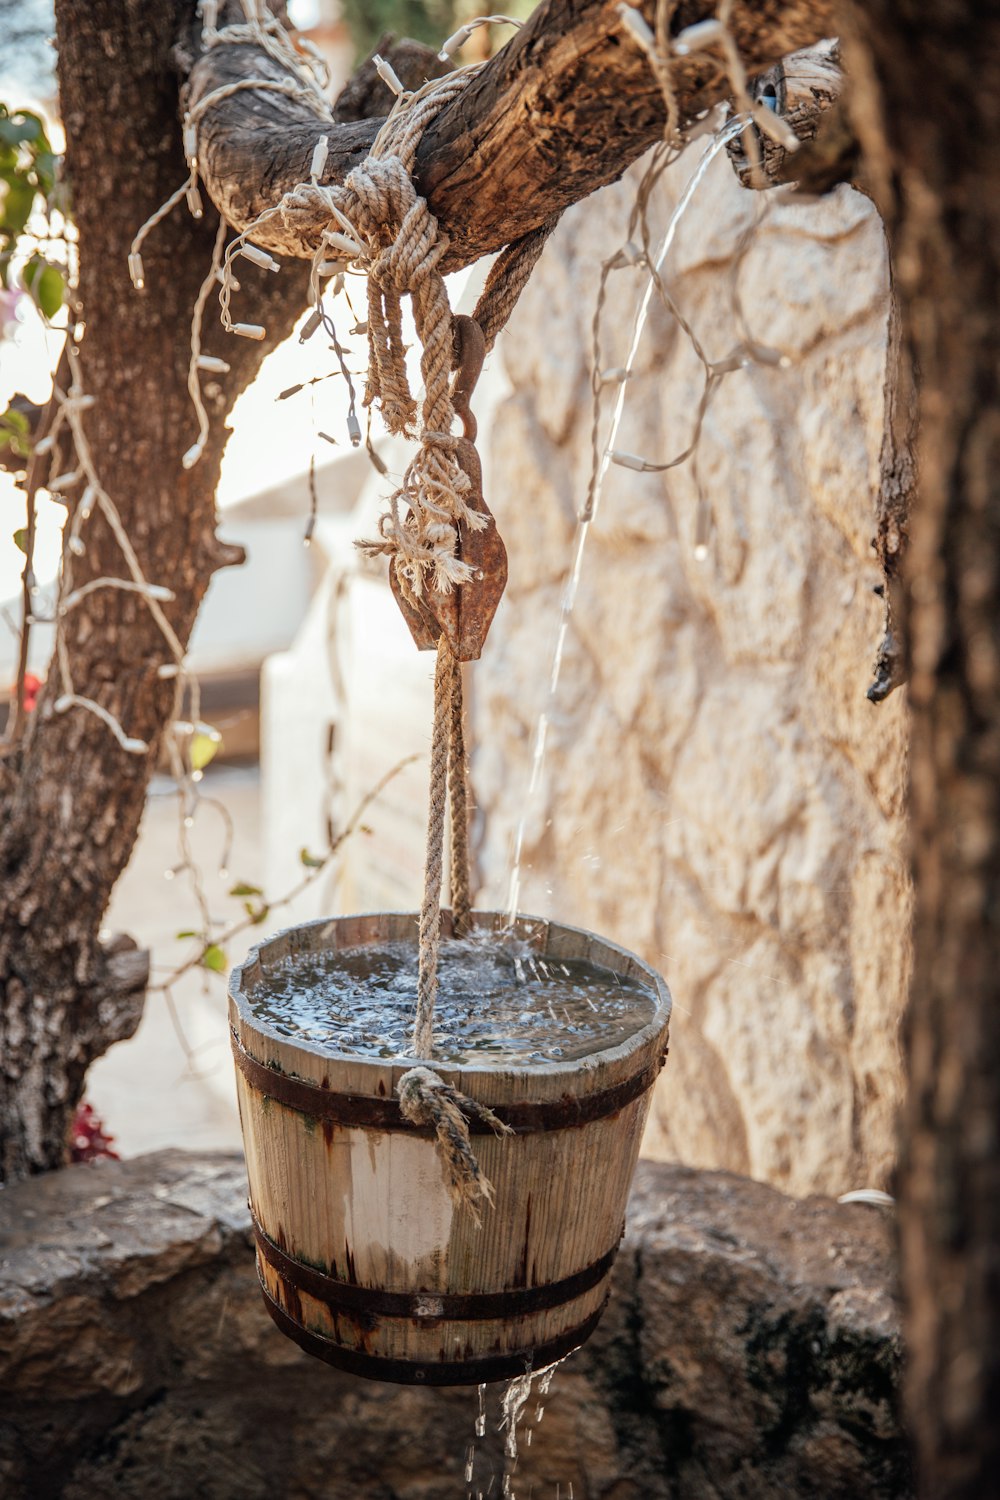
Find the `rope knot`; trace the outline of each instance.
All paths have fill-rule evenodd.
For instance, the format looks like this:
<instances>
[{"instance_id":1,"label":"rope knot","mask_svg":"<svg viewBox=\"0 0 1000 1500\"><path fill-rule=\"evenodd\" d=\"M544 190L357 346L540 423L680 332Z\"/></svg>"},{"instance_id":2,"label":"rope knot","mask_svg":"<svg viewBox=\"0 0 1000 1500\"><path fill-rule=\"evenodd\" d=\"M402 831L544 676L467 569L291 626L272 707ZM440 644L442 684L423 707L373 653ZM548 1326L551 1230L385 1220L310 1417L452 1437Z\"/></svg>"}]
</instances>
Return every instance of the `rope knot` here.
<instances>
[{"instance_id":1,"label":"rope knot","mask_svg":"<svg viewBox=\"0 0 1000 1500\"><path fill-rule=\"evenodd\" d=\"M404 1118L415 1124L433 1127L447 1182L455 1204L466 1204L480 1223L475 1201L482 1199L492 1206L494 1197L492 1185L482 1173L470 1142L468 1120L475 1120L486 1124L499 1136L514 1133L488 1107L454 1089L429 1068L419 1064L400 1077L396 1090Z\"/></svg>"},{"instance_id":2,"label":"rope knot","mask_svg":"<svg viewBox=\"0 0 1000 1500\"><path fill-rule=\"evenodd\" d=\"M379 132L368 157L350 172L338 197L336 217L348 220L367 249L369 366L364 405L378 404L390 433L411 436L417 423L417 404L408 383L402 328L402 298L411 297L425 392L420 418L421 447L389 503L389 512L380 523L381 541L364 545L367 552L383 551L416 596L431 586L444 594L469 579L469 571L457 556L459 525L478 530L486 521L465 502L471 483L458 462L452 430L455 414L449 387L454 353L454 322L440 266L450 244L411 178L417 149L427 123L467 85L472 73L462 71L433 82L394 109Z\"/></svg>"},{"instance_id":3,"label":"rope knot","mask_svg":"<svg viewBox=\"0 0 1000 1500\"><path fill-rule=\"evenodd\" d=\"M416 199L416 192L409 174L398 155L369 155L347 175L344 182L343 193L345 201L344 210L360 232L370 241L388 243L396 237ZM350 202L354 209L353 213L345 206Z\"/></svg>"}]
</instances>

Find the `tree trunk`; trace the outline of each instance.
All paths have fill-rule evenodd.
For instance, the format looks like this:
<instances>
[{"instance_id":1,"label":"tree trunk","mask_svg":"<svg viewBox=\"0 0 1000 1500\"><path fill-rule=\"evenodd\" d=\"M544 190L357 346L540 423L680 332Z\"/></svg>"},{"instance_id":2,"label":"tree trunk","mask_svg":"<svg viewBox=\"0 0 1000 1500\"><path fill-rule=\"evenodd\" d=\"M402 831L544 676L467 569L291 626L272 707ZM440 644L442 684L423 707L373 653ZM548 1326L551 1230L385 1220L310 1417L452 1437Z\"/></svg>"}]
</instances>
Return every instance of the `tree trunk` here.
<instances>
[{"instance_id":1,"label":"tree trunk","mask_svg":"<svg viewBox=\"0 0 1000 1500\"><path fill-rule=\"evenodd\" d=\"M97 0L83 7L64 0L57 7L60 91L81 267L78 300L87 329L80 349L84 385L94 401L83 422L102 483L116 503L147 580L170 587L177 599L163 608L184 644L214 569L240 558L215 538L214 496L225 438L221 421L241 388L253 380L267 347L229 339L224 352L234 371L210 396L213 424L206 455L192 471L182 469L181 456L196 434L187 387L191 310L211 258L217 219L212 212L199 224L179 210L148 241L146 294L134 293L127 271L127 248L137 228L186 175L178 130L178 80L170 57L184 6ZM66 617L64 628L74 687L115 715L127 734L149 742L148 755L125 753L101 721L81 708L57 714L54 704L65 689L56 662L25 739L0 765L5 818L0 833L0 992L0 1181L61 1164L67 1129L89 1063L115 1041L133 1033L142 1012L143 975L134 961L123 979L121 955L104 950L98 939L101 918L136 837L148 783L173 706L174 684L157 673L173 657L145 602L136 595L101 587ZM305 298L304 276L291 272L269 279L247 266L246 275L264 283L254 296L266 307L271 346L287 333ZM76 588L97 577L128 577L121 549L96 509L84 532L86 553L72 560ZM208 318L207 352L223 353L215 317Z\"/></svg>"},{"instance_id":2,"label":"tree trunk","mask_svg":"<svg viewBox=\"0 0 1000 1500\"><path fill-rule=\"evenodd\" d=\"M1000 1463L1000 778L1000 160L996 147L1000 110L1000 14L969 0L945 6L921 0L898 6L879 0L851 12L853 41L845 60L856 87L855 114L877 195L889 222L903 323L920 375L919 479L905 570L912 704L911 806L916 893L914 982L906 1035L910 1085L903 1126L900 1225L909 1353L909 1417L918 1452L921 1492L930 1500L979 1500L997 1492Z\"/></svg>"}]
</instances>

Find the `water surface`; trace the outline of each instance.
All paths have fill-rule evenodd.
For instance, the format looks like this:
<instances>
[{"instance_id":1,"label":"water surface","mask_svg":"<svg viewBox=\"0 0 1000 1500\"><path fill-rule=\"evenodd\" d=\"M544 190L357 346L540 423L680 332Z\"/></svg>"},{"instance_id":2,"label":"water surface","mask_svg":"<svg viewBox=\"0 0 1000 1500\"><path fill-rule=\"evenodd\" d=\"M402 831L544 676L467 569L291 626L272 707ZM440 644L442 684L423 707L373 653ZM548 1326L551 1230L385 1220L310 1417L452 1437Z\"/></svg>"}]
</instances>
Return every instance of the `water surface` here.
<instances>
[{"instance_id":1,"label":"water surface","mask_svg":"<svg viewBox=\"0 0 1000 1500\"><path fill-rule=\"evenodd\" d=\"M587 961L546 957L512 934L478 933L464 939L441 943L434 1035L434 1059L448 1063L538 1064L572 1060L619 1045L653 1019L657 1002L654 989ZM264 964L264 981L251 987L246 998L255 1017L279 1035L334 1051L378 1059L410 1054L417 995L417 951L415 942L394 941L324 952L290 955Z\"/></svg>"}]
</instances>

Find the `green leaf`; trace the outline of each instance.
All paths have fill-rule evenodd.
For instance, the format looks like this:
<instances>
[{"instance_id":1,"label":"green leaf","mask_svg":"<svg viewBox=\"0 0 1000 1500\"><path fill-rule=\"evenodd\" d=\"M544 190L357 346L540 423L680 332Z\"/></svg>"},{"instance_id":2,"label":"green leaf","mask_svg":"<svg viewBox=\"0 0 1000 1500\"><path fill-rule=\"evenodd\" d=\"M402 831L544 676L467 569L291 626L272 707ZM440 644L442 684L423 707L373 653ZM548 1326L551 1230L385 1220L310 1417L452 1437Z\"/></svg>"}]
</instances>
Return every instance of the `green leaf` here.
<instances>
[{"instance_id":1,"label":"green leaf","mask_svg":"<svg viewBox=\"0 0 1000 1500\"><path fill-rule=\"evenodd\" d=\"M23 554L27 555L27 546L28 534L26 528L19 528L13 532L13 539L14 543Z\"/></svg>"},{"instance_id":2,"label":"green leaf","mask_svg":"<svg viewBox=\"0 0 1000 1500\"><path fill-rule=\"evenodd\" d=\"M30 428L26 414L14 408L10 408L0 416L0 427L23 436L28 436Z\"/></svg>"},{"instance_id":3,"label":"green leaf","mask_svg":"<svg viewBox=\"0 0 1000 1500\"><path fill-rule=\"evenodd\" d=\"M205 734L195 732L191 739L189 753L190 763L193 770L203 770L215 757L222 746L221 737L215 738Z\"/></svg>"},{"instance_id":4,"label":"green leaf","mask_svg":"<svg viewBox=\"0 0 1000 1500\"><path fill-rule=\"evenodd\" d=\"M30 427L26 415L12 408L0 415L0 446L6 445L14 455L26 459L31 455Z\"/></svg>"},{"instance_id":5,"label":"green leaf","mask_svg":"<svg viewBox=\"0 0 1000 1500\"><path fill-rule=\"evenodd\" d=\"M54 265L46 264L42 270L33 289L35 300L45 318L49 320L53 319L62 307L65 289L65 281L62 273Z\"/></svg>"},{"instance_id":6,"label":"green leaf","mask_svg":"<svg viewBox=\"0 0 1000 1500\"><path fill-rule=\"evenodd\" d=\"M299 855L302 865L308 868L319 868L323 866L325 860L312 855L306 847L302 847Z\"/></svg>"},{"instance_id":7,"label":"green leaf","mask_svg":"<svg viewBox=\"0 0 1000 1500\"><path fill-rule=\"evenodd\" d=\"M65 288L65 279L60 269L47 261L40 255L34 255L22 269L21 278L40 310L46 318L51 320L62 306Z\"/></svg>"},{"instance_id":8,"label":"green leaf","mask_svg":"<svg viewBox=\"0 0 1000 1500\"><path fill-rule=\"evenodd\" d=\"M259 896L263 894L262 889L255 885L245 882L239 881L229 890L229 895L235 897L246 897Z\"/></svg>"},{"instance_id":9,"label":"green leaf","mask_svg":"<svg viewBox=\"0 0 1000 1500\"><path fill-rule=\"evenodd\" d=\"M182 930L175 934L176 940L183 940L191 938L201 938L203 934L194 930Z\"/></svg>"},{"instance_id":10,"label":"green leaf","mask_svg":"<svg viewBox=\"0 0 1000 1500\"><path fill-rule=\"evenodd\" d=\"M0 139L11 147L44 139L44 124L38 116L28 111L18 111L0 120Z\"/></svg>"},{"instance_id":11,"label":"green leaf","mask_svg":"<svg viewBox=\"0 0 1000 1500\"><path fill-rule=\"evenodd\" d=\"M266 903L262 903L256 906L249 900L244 903L244 908L252 924L258 925L266 919L269 913L269 907Z\"/></svg>"},{"instance_id":12,"label":"green leaf","mask_svg":"<svg viewBox=\"0 0 1000 1500\"><path fill-rule=\"evenodd\" d=\"M224 951L217 944L210 944L202 955L201 962L204 967L216 972L223 972L226 968L228 962Z\"/></svg>"},{"instance_id":13,"label":"green leaf","mask_svg":"<svg viewBox=\"0 0 1000 1500\"><path fill-rule=\"evenodd\" d=\"M8 179L7 191L0 203L0 233L13 240L17 239L23 231L34 206L36 194L34 186L16 176L13 180Z\"/></svg>"},{"instance_id":14,"label":"green leaf","mask_svg":"<svg viewBox=\"0 0 1000 1500\"><path fill-rule=\"evenodd\" d=\"M59 158L50 150L46 144L45 148L37 151L34 161L33 173L39 191L47 197L51 194L56 184L56 177Z\"/></svg>"}]
</instances>

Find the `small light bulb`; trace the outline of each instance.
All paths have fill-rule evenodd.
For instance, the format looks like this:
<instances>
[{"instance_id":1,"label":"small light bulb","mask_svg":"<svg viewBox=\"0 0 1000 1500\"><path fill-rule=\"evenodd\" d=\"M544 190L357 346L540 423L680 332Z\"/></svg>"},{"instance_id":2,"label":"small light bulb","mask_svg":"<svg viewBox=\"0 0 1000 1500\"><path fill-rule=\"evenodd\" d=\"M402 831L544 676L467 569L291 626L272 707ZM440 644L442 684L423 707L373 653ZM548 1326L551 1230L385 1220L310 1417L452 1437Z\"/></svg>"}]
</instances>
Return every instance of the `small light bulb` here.
<instances>
[{"instance_id":1,"label":"small light bulb","mask_svg":"<svg viewBox=\"0 0 1000 1500\"><path fill-rule=\"evenodd\" d=\"M328 136L323 136L317 142L313 151L309 172L310 179L316 181L321 176L327 161L329 146Z\"/></svg>"}]
</instances>

